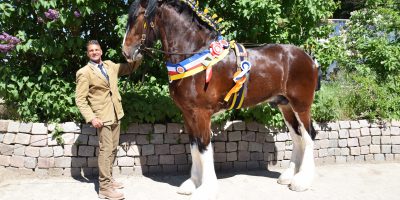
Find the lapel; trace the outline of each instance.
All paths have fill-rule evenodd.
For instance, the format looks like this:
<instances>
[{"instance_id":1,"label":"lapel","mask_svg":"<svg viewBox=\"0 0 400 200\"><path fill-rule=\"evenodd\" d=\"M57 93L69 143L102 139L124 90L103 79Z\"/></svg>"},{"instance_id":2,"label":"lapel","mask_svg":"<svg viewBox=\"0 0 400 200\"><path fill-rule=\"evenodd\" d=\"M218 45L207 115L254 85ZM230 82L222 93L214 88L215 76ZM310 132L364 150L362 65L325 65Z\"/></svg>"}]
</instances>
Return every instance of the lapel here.
<instances>
[{"instance_id":1,"label":"lapel","mask_svg":"<svg viewBox=\"0 0 400 200\"><path fill-rule=\"evenodd\" d=\"M98 77L102 80L108 85L109 85L109 80L108 82L105 76L104 76L96 66L89 62L88 64L90 67Z\"/></svg>"},{"instance_id":2,"label":"lapel","mask_svg":"<svg viewBox=\"0 0 400 200\"><path fill-rule=\"evenodd\" d=\"M113 69L112 71L112 66L108 65L108 63L104 62L103 61L103 65L106 70L109 77L109 84L112 83L114 83L113 76L114 78Z\"/></svg>"}]
</instances>

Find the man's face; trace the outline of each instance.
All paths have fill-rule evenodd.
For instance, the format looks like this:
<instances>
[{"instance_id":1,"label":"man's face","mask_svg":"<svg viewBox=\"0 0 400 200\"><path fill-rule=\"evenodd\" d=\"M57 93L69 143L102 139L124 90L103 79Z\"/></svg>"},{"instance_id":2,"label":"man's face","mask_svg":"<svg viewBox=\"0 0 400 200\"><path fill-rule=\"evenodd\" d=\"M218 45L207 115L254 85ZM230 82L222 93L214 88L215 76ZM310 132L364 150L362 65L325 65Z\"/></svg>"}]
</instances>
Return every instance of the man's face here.
<instances>
[{"instance_id":1,"label":"man's face","mask_svg":"<svg viewBox=\"0 0 400 200\"><path fill-rule=\"evenodd\" d=\"M98 63L101 61L102 51L100 46L95 44L90 44L87 48L87 55L91 61Z\"/></svg>"}]
</instances>

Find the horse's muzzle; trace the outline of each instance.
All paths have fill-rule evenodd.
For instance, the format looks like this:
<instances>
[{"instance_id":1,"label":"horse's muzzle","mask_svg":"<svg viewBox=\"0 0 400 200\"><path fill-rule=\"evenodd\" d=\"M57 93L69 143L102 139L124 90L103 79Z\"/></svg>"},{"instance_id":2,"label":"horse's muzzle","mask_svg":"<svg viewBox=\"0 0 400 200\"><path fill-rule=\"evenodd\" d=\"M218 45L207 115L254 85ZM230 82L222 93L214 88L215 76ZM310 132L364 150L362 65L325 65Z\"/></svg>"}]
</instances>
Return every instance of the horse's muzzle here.
<instances>
[{"instance_id":1,"label":"horse's muzzle","mask_svg":"<svg viewBox=\"0 0 400 200\"><path fill-rule=\"evenodd\" d=\"M122 52L125 58L128 62L133 62L141 60L143 57L142 53L141 52L140 48L137 48L135 49L131 51L130 50L128 54L126 50L125 52L124 49Z\"/></svg>"}]
</instances>

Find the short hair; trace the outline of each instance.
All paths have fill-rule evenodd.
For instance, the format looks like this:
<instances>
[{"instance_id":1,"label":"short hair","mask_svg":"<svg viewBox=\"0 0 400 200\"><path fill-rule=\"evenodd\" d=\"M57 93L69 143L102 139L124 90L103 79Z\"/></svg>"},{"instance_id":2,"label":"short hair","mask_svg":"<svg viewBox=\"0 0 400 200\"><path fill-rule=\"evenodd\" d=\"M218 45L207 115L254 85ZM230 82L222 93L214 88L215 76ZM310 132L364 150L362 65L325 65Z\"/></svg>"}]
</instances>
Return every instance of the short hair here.
<instances>
[{"instance_id":1,"label":"short hair","mask_svg":"<svg viewBox=\"0 0 400 200\"><path fill-rule=\"evenodd\" d=\"M89 40L87 43L86 47L88 47L90 45L99 45L100 46L99 42L96 40Z\"/></svg>"}]
</instances>

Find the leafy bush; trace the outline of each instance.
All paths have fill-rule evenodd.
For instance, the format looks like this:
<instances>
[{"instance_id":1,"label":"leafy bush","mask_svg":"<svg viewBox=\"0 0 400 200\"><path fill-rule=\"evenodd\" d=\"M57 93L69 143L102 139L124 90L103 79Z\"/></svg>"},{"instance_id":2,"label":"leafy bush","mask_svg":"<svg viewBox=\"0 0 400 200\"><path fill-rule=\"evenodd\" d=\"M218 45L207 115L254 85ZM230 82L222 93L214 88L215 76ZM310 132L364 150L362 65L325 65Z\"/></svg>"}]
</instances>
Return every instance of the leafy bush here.
<instances>
[{"instance_id":1,"label":"leafy bush","mask_svg":"<svg viewBox=\"0 0 400 200\"><path fill-rule=\"evenodd\" d=\"M353 12L350 22L347 25L347 31L345 36L348 43L347 47L349 52L348 56L344 60L346 69L353 71L355 70L361 73L375 73L380 81L390 81L400 74L400 69L399 65L400 61L400 34L398 30L400 26L400 11L395 9L395 4L399 9L399 5L391 1L384 6L378 3L382 1L368 1L371 7Z\"/></svg>"},{"instance_id":2,"label":"leafy bush","mask_svg":"<svg viewBox=\"0 0 400 200\"><path fill-rule=\"evenodd\" d=\"M229 39L234 39L239 42L260 43L289 43L299 45L303 43L314 34L318 34L319 25L321 21L330 17L338 5L332 0L324 1L320 0L298 1L255 0L237 0L233 1L227 0L212 0L207 4L226 21L222 24L226 27L226 34ZM326 32L321 34L326 36Z\"/></svg>"},{"instance_id":3,"label":"leafy bush","mask_svg":"<svg viewBox=\"0 0 400 200\"><path fill-rule=\"evenodd\" d=\"M333 121L339 119L340 114L338 112L340 109L340 105L337 94L341 93L343 95L343 91L338 83L328 82L323 82L323 84L319 91L315 93L315 98L314 103L312 107L312 113L313 119L320 122L329 121Z\"/></svg>"},{"instance_id":4,"label":"leafy bush","mask_svg":"<svg viewBox=\"0 0 400 200\"><path fill-rule=\"evenodd\" d=\"M336 119L399 119L400 99L400 86L398 81L400 77L400 33L397 28L400 27L400 5L392 1L369 0L366 4L366 8L353 12L351 17L341 35L327 39L325 43L316 43L317 50L315 51L317 59L326 66L334 60L338 61L341 72L334 77L334 82L328 83L316 97L316 101L314 109L314 117L321 121Z\"/></svg>"},{"instance_id":5,"label":"leafy bush","mask_svg":"<svg viewBox=\"0 0 400 200\"><path fill-rule=\"evenodd\" d=\"M126 88L123 92L124 95L123 100L123 104L125 115L124 120L124 124L128 124L132 122L144 122L151 123L160 122L164 123L169 122L181 122L182 118L180 113L178 109L172 101L169 95L168 85L163 85L158 83L156 77L145 77L149 80L142 84L136 84L132 87L130 86ZM124 88L123 86L120 88Z\"/></svg>"},{"instance_id":6,"label":"leafy bush","mask_svg":"<svg viewBox=\"0 0 400 200\"><path fill-rule=\"evenodd\" d=\"M0 2L1 15L0 20L0 29L20 39L21 43L14 48L0 54L0 97L4 99L9 107L16 109L19 120L36 121L59 121L80 120L80 115L74 101L75 84L74 83L76 71L87 62L85 44L88 39L98 39L102 44L103 48L110 50L119 48L114 44L120 44L120 38L112 31L117 17L126 11L121 7L126 6L125 1L100 2L91 0L58 1L54 0L16 1L5 1ZM115 61L120 57L110 57Z\"/></svg>"}]
</instances>

